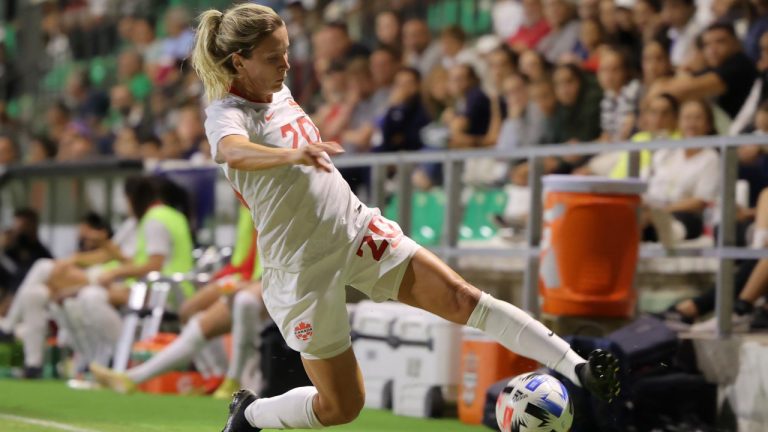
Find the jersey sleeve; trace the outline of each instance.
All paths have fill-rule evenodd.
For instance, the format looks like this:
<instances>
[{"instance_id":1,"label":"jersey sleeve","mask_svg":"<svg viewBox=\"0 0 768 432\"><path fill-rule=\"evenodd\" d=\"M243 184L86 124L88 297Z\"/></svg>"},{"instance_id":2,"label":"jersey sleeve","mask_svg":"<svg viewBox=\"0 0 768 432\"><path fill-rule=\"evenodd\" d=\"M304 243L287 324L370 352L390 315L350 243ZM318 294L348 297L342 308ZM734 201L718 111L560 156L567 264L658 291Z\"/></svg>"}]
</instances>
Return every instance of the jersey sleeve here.
<instances>
[{"instance_id":1,"label":"jersey sleeve","mask_svg":"<svg viewBox=\"0 0 768 432\"><path fill-rule=\"evenodd\" d=\"M206 109L205 131L210 145L213 159L216 159L218 149L218 145L221 139L230 135L241 135L248 138L249 136L246 126L246 114L240 108L219 103L214 103Z\"/></svg>"},{"instance_id":2,"label":"jersey sleeve","mask_svg":"<svg viewBox=\"0 0 768 432\"><path fill-rule=\"evenodd\" d=\"M172 241L171 236L166 227L159 221L150 219L145 222L143 227L146 240L146 252L148 256L157 255L165 256L167 260L172 250Z\"/></svg>"}]
</instances>

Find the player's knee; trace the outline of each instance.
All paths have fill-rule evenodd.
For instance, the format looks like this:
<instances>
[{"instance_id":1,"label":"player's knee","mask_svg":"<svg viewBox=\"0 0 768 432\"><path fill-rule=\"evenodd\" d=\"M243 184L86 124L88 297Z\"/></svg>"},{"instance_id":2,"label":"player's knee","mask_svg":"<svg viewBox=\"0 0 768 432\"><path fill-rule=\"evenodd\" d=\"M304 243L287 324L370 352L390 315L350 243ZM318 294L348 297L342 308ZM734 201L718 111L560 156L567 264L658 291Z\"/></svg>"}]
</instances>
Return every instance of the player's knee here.
<instances>
[{"instance_id":1,"label":"player's knee","mask_svg":"<svg viewBox=\"0 0 768 432\"><path fill-rule=\"evenodd\" d=\"M364 406L364 397L362 394L361 397L352 399L346 403L337 406L330 414L329 418L330 424L325 424L325 426L332 426L350 423L358 417Z\"/></svg>"}]
</instances>

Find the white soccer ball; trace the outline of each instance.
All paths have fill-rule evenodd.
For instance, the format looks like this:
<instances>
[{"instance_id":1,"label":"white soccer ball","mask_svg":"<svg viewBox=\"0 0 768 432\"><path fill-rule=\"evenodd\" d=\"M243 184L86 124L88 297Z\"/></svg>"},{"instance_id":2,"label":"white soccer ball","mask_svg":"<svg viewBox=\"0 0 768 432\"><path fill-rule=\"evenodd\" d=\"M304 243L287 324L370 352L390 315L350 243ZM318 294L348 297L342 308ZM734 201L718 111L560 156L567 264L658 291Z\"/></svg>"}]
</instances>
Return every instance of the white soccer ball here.
<instances>
[{"instance_id":1,"label":"white soccer ball","mask_svg":"<svg viewBox=\"0 0 768 432\"><path fill-rule=\"evenodd\" d=\"M573 421L573 406L565 386L558 380L550 375L532 372L512 378L498 397L496 408L496 415L499 428L503 432L565 432L569 431Z\"/></svg>"}]
</instances>

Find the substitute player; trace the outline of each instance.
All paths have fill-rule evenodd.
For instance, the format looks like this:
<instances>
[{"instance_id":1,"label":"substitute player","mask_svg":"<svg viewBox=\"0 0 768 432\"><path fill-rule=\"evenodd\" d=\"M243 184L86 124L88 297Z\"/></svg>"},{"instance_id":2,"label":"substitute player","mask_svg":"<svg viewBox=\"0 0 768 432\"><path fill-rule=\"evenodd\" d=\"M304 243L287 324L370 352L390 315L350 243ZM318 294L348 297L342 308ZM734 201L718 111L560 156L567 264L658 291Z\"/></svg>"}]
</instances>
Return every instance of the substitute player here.
<instances>
[{"instance_id":1,"label":"substitute player","mask_svg":"<svg viewBox=\"0 0 768 432\"><path fill-rule=\"evenodd\" d=\"M592 353L588 362L571 350L568 344L522 310L494 298L466 282L438 258L401 233L399 226L360 202L328 158L343 151L337 143L323 142L315 125L294 100L284 82L289 66L288 57L289 37L284 23L272 9L248 3L234 6L224 12L209 10L200 15L192 61L212 103L207 109L206 130L214 158L251 212L257 229L264 268L262 283L264 304L290 347L302 353L304 366L315 387L297 388L275 398L260 398L246 389L234 394L225 431L258 431L262 429L319 428L351 422L357 417L364 404L363 380L351 347L350 330L345 304L345 285L351 285L376 300L395 299L455 322L483 330L509 349L552 368L606 400L618 393L616 360L605 352Z\"/></svg>"}]
</instances>

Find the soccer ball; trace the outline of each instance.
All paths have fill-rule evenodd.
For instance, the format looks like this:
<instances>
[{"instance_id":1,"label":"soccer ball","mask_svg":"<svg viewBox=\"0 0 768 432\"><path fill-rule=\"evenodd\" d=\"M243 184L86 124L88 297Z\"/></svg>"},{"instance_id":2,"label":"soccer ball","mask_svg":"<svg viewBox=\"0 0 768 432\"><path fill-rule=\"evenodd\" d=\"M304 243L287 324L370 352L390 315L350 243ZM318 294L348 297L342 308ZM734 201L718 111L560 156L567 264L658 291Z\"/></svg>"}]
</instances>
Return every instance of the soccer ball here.
<instances>
[{"instance_id":1,"label":"soccer ball","mask_svg":"<svg viewBox=\"0 0 768 432\"><path fill-rule=\"evenodd\" d=\"M498 397L496 408L496 415L499 428L503 432L565 432L569 431L573 421L573 406L565 386L558 380L550 375L533 372L513 377Z\"/></svg>"}]
</instances>

